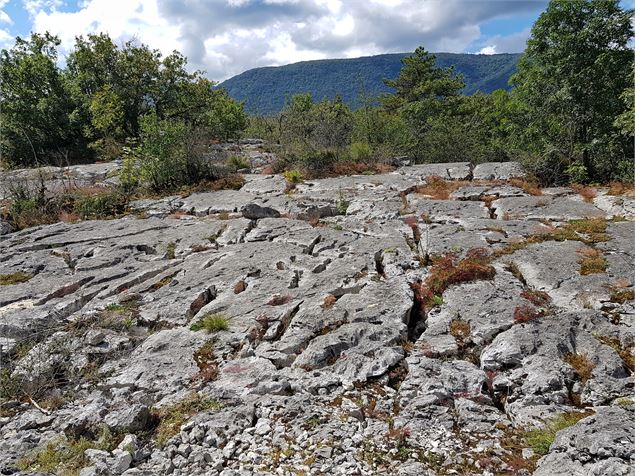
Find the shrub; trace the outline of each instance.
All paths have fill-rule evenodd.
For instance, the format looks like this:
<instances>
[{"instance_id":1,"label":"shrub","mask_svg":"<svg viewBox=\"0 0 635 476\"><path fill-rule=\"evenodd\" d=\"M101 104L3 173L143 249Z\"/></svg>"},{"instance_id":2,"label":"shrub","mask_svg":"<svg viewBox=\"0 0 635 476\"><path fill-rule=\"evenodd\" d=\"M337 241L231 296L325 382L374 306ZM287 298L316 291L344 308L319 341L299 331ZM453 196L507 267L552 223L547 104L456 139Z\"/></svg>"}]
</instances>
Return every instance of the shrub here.
<instances>
[{"instance_id":1,"label":"shrub","mask_svg":"<svg viewBox=\"0 0 635 476\"><path fill-rule=\"evenodd\" d=\"M525 436L526 443L539 455L544 455L548 453L550 447L554 441L558 432L574 425L582 419L590 416L592 412L574 412L561 414L546 424L544 428L538 428L528 431Z\"/></svg>"},{"instance_id":2,"label":"shrub","mask_svg":"<svg viewBox=\"0 0 635 476\"><path fill-rule=\"evenodd\" d=\"M197 331L204 330L209 333L213 333L230 329L229 328L229 321L226 317L221 314L214 314L208 313L201 318L195 323L191 325L190 329L193 331Z\"/></svg>"},{"instance_id":3,"label":"shrub","mask_svg":"<svg viewBox=\"0 0 635 476\"><path fill-rule=\"evenodd\" d=\"M251 167L251 163L247 157L240 155L231 155L227 161L227 164L230 169L237 171L243 169L248 169Z\"/></svg>"},{"instance_id":4,"label":"shrub","mask_svg":"<svg viewBox=\"0 0 635 476\"><path fill-rule=\"evenodd\" d=\"M75 203L73 207L73 212L84 218L102 218L115 216L124 212L128 202L128 198L124 195L117 191L106 191L92 195L78 195Z\"/></svg>"},{"instance_id":5,"label":"shrub","mask_svg":"<svg viewBox=\"0 0 635 476\"><path fill-rule=\"evenodd\" d=\"M353 142L348 149L348 153L351 159L356 162L366 162L372 160L372 148L368 143L364 142Z\"/></svg>"},{"instance_id":6,"label":"shrub","mask_svg":"<svg viewBox=\"0 0 635 476\"><path fill-rule=\"evenodd\" d=\"M224 173L221 169L213 165L205 156L208 139L204 130L200 128L195 128L183 122L176 120L159 119L155 114L150 114L143 117L140 122L141 128L141 134L138 146L131 149L126 150L122 172L120 178L124 189L132 189L139 185L145 185L155 192L161 192L175 190L185 185L190 185L219 178Z\"/></svg>"}]
</instances>

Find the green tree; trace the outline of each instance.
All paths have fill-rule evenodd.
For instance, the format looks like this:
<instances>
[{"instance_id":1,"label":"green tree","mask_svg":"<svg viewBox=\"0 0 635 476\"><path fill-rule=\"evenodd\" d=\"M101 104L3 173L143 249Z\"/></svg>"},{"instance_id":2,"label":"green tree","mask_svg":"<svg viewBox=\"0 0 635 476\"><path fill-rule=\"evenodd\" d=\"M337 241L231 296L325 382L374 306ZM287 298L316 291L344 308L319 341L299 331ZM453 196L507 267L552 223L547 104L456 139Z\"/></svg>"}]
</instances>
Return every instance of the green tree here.
<instances>
[{"instance_id":1,"label":"green tree","mask_svg":"<svg viewBox=\"0 0 635 476\"><path fill-rule=\"evenodd\" d=\"M403 118L409 129L412 142L408 147L417 160L425 157L426 142L426 136L433 127L433 123L450 110L459 107L460 99L460 92L464 85L463 79L455 74L452 68L439 68L435 66L435 56L427 52L422 46L415 50L414 54L402 59L403 66L398 77L393 80L385 80L386 85L395 89L395 93L384 97L383 102L387 111L398 112Z\"/></svg>"},{"instance_id":2,"label":"green tree","mask_svg":"<svg viewBox=\"0 0 635 476\"><path fill-rule=\"evenodd\" d=\"M625 110L624 91L631 83L630 71L635 56L628 44L633 35L631 20L632 11L621 9L618 0L552 0L546 10L535 23L526 50L519 63L518 72L512 79L515 88L513 96L518 111L516 129L520 144L531 156L535 170L546 180L559 180L567 170L578 178L600 179L619 178L630 162L632 155L632 145L615 126L615 121Z\"/></svg>"},{"instance_id":3,"label":"green tree","mask_svg":"<svg viewBox=\"0 0 635 476\"><path fill-rule=\"evenodd\" d=\"M26 166L48 162L63 163L81 155L85 144L82 135L81 122L74 113L75 105L71 99L66 81L57 65L57 49L61 40L47 33L42 35L33 33L28 41L18 37L13 48L0 52L0 81L2 85L0 96L0 106L2 113L2 120L0 124L0 149L2 153L2 160L13 166Z\"/></svg>"}]
</instances>

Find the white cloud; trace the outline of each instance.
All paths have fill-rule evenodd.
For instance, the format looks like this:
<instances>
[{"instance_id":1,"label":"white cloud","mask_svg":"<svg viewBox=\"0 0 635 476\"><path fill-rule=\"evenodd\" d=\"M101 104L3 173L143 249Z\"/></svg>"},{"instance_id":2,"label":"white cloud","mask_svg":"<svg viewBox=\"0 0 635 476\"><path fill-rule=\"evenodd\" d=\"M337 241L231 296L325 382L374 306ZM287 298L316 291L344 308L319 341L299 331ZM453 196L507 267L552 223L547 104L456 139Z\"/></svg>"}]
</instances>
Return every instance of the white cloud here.
<instances>
[{"instance_id":1,"label":"white cloud","mask_svg":"<svg viewBox=\"0 0 635 476\"><path fill-rule=\"evenodd\" d=\"M489 45L484 47L479 50L478 54L488 55L492 55L497 53L496 46L494 45Z\"/></svg>"},{"instance_id":2,"label":"white cloud","mask_svg":"<svg viewBox=\"0 0 635 476\"><path fill-rule=\"evenodd\" d=\"M529 27L519 32L505 36L498 35L487 38L487 45L482 48L479 52L481 54L492 54L500 52L515 53L521 52L525 49L527 40L530 37L531 31Z\"/></svg>"},{"instance_id":3,"label":"white cloud","mask_svg":"<svg viewBox=\"0 0 635 476\"><path fill-rule=\"evenodd\" d=\"M520 0L480 1L458 0L431 1L411 0L192 0L185 2L178 0L84 0L76 12L60 11L59 0L24 0L33 19L33 29L41 32L47 30L61 37L66 52L71 48L76 35L103 31L119 41L135 36L151 47L159 49L166 54L177 48L188 57L193 68L206 70L211 79L221 80L252 67L331 57L350 57L388 52L411 51L421 44L431 51L460 52L481 39L480 24L493 18L538 11L546 1ZM526 36L520 39L509 37L494 37L481 44L484 52L505 52L510 44L516 49L519 42L524 43Z\"/></svg>"},{"instance_id":4,"label":"white cloud","mask_svg":"<svg viewBox=\"0 0 635 476\"><path fill-rule=\"evenodd\" d=\"M13 24L13 21L8 14L4 11L4 7L8 4L8 0L0 0L0 23Z\"/></svg>"}]
</instances>

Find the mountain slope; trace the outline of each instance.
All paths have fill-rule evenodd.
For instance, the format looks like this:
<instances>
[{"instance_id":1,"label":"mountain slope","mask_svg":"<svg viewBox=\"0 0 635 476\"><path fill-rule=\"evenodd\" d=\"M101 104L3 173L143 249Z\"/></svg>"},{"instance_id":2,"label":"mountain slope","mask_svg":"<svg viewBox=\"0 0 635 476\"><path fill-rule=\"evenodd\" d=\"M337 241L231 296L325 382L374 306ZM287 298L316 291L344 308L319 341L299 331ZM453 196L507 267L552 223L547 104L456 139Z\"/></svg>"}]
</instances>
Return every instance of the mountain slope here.
<instances>
[{"instance_id":1,"label":"mountain slope","mask_svg":"<svg viewBox=\"0 0 635 476\"><path fill-rule=\"evenodd\" d=\"M391 91L383 83L383 78L396 78L402 66L400 60L409 53L402 54L388 54L350 59L333 59L301 62L278 67L266 67L252 69L231 78L221 84L235 100L244 101L248 112L258 114L269 114L277 112L281 109L287 96L310 91L315 99L332 98L338 94L352 107L357 107L360 90L364 89L367 94L374 95ZM443 67L454 66L457 72L463 74L466 83L465 94L472 94L478 91L489 92L501 88L508 88L509 77L515 72L519 54L474 55L464 54L437 53L437 65Z\"/></svg>"}]
</instances>

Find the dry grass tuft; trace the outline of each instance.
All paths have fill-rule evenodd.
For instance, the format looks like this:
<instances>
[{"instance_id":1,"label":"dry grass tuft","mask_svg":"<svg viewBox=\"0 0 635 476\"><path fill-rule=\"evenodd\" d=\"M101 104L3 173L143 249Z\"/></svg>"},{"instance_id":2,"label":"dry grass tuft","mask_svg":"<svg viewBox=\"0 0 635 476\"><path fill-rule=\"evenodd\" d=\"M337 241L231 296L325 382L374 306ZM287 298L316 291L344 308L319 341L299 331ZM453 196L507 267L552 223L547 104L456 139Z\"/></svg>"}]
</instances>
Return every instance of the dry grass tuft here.
<instances>
[{"instance_id":1,"label":"dry grass tuft","mask_svg":"<svg viewBox=\"0 0 635 476\"><path fill-rule=\"evenodd\" d=\"M585 384L590 378L595 365L591 362L586 354L580 354L568 353L564 356L563 360L567 363L573 368L583 384Z\"/></svg>"},{"instance_id":2,"label":"dry grass tuft","mask_svg":"<svg viewBox=\"0 0 635 476\"><path fill-rule=\"evenodd\" d=\"M289 295L274 295L267 304L271 306L278 306L286 304L292 301L293 297Z\"/></svg>"},{"instance_id":3,"label":"dry grass tuft","mask_svg":"<svg viewBox=\"0 0 635 476\"><path fill-rule=\"evenodd\" d=\"M465 185L467 183L463 181L448 181L438 176L426 177L426 182L424 185L420 185L415 188L415 193L425 195L438 200L447 200L452 192Z\"/></svg>"},{"instance_id":4,"label":"dry grass tuft","mask_svg":"<svg viewBox=\"0 0 635 476\"><path fill-rule=\"evenodd\" d=\"M324 299L324 303L320 306L324 309L327 309L332 307L338 299L333 295L331 294L327 294Z\"/></svg>"},{"instance_id":5,"label":"dry grass tuft","mask_svg":"<svg viewBox=\"0 0 635 476\"><path fill-rule=\"evenodd\" d=\"M414 292L415 299L419 304L422 311L426 312L443 302L440 298L445 290L451 285L483 279L493 279L496 270L488 264L492 257L484 249L478 248L467 251L465 259L460 260L453 253L434 259L428 275L425 282L414 282L409 285Z\"/></svg>"},{"instance_id":6,"label":"dry grass tuft","mask_svg":"<svg viewBox=\"0 0 635 476\"><path fill-rule=\"evenodd\" d=\"M613 181L609 185L608 195L617 196L621 195L630 194L629 195L635 191L635 185L632 183Z\"/></svg>"},{"instance_id":7,"label":"dry grass tuft","mask_svg":"<svg viewBox=\"0 0 635 476\"><path fill-rule=\"evenodd\" d=\"M539 318L545 315L543 311L531 305L527 304L521 304L515 308L513 316L515 322L522 323L530 322Z\"/></svg>"},{"instance_id":8,"label":"dry grass tuft","mask_svg":"<svg viewBox=\"0 0 635 476\"><path fill-rule=\"evenodd\" d=\"M580 248L577 252L580 256L579 262L580 266L580 274L583 275L602 273L607 272L608 264L601 251L594 248L587 247L585 248Z\"/></svg>"},{"instance_id":9,"label":"dry grass tuft","mask_svg":"<svg viewBox=\"0 0 635 476\"><path fill-rule=\"evenodd\" d=\"M597 191L595 188L578 184L571 184L571 188L582 197L585 202L592 203L593 199L597 197Z\"/></svg>"},{"instance_id":10,"label":"dry grass tuft","mask_svg":"<svg viewBox=\"0 0 635 476\"><path fill-rule=\"evenodd\" d=\"M510 178L508 182L511 185L520 188L527 193L534 196L540 196L543 194L539 184L537 180L525 178Z\"/></svg>"}]
</instances>

